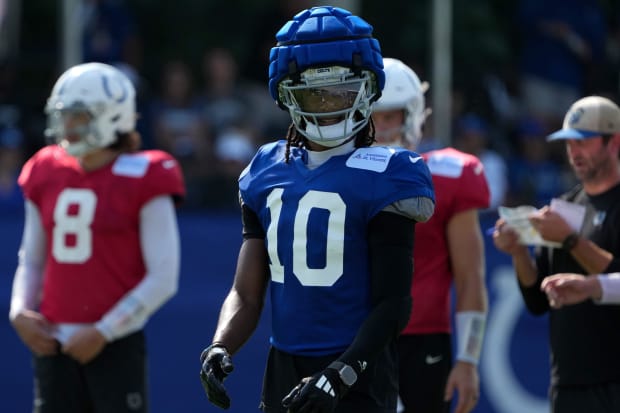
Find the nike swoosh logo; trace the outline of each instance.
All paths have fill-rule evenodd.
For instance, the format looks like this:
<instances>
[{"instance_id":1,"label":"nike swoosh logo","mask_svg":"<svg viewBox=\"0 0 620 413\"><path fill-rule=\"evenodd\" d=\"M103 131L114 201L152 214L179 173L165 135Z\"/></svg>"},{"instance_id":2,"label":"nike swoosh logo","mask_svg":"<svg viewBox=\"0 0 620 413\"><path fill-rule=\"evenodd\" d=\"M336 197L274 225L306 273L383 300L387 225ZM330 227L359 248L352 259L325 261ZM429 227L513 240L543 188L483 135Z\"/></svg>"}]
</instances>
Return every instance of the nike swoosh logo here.
<instances>
[{"instance_id":1,"label":"nike swoosh logo","mask_svg":"<svg viewBox=\"0 0 620 413\"><path fill-rule=\"evenodd\" d=\"M435 356L427 355L425 359L426 364L430 365L433 364L437 363L443 359L443 356L441 355Z\"/></svg>"},{"instance_id":2,"label":"nike swoosh logo","mask_svg":"<svg viewBox=\"0 0 620 413\"><path fill-rule=\"evenodd\" d=\"M176 163L176 161L169 159L170 160L165 160L162 164L162 166L166 169L170 169L174 167Z\"/></svg>"},{"instance_id":3,"label":"nike swoosh logo","mask_svg":"<svg viewBox=\"0 0 620 413\"><path fill-rule=\"evenodd\" d=\"M416 163L422 159L423 158L419 156L417 157L413 157L410 155L409 154L409 159L412 163Z\"/></svg>"}]
</instances>

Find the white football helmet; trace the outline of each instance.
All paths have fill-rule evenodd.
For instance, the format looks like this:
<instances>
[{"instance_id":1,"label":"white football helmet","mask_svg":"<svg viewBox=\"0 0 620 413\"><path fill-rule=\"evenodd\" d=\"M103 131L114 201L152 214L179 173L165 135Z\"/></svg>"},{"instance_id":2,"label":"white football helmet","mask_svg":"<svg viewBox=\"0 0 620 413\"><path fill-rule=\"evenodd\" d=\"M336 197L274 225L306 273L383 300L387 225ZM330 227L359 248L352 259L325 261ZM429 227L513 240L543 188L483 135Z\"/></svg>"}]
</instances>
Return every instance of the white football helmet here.
<instances>
[{"instance_id":1,"label":"white football helmet","mask_svg":"<svg viewBox=\"0 0 620 413\"><path fill-rule=\"evenodd\" d=\"M422 136L422 127L430 111L425 108L425 101L424 94L429 86L427 82L421 82L415 72L408 66L398 59L390 58L383 58L384 69L386 76L385 86L382 92L382 96L373 104L372 108L373 112L382 111L389 111L399 109L404 110L404 121L402 127L398 130L390 131L396 133L400 132L411 146L415 148ZM389 131L384 131L384 133L389 133Z\"/></svg>"},{"instance_id":2,"label":"white football helmet","mask_svg":"<svg viewBox=\"0 0 620 413\"><path fill-rule=\"evenodd\" d=\"M298 83L289 78L279 83L280 102L287 108L298 131L310 140L323 146L332 147L338 146L354 135L367 124L371 111L371 103L379 92L376 86L375 74L368 70L361 70L361 74L355 74L351 68L340 66L323 67L311 68L301 72ZM323 120L339 120L332 124L321 124Z\"/></svg>"},{"instance_id":3,"label":"white football helmet","mask_svg":"<svg viewBox=\"0 0 620 413\"><path fill-rule=\"evenodd\" d=\"M63 73L56 82L47 101L45 112L48 118L48 126L45 133L47 137L52 138L72 156L79 156L99 148L107 147L117 141L117 133L127 133L135 130L136 122L136 115L135 88L129 79L124 73L112 66L100 63L86 63L74 66ZM90 119L89 124L67 130L65 119L65 115L79 112L86 113ZM67 134L78 135L81 139L71 143L67 138Z\"/></svg>"}]
</instances>

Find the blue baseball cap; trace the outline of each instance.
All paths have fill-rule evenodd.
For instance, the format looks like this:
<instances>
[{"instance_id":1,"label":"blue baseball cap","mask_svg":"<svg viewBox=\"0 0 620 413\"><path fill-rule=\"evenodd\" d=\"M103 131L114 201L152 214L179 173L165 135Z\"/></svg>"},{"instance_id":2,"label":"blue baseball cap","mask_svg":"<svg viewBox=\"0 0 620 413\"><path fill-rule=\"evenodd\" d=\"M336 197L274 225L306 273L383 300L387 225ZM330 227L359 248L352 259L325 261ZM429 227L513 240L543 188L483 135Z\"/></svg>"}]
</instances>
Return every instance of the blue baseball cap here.
<instances>
[{"instance_id":1,"label":"blue baseball cap","mask_svg":"<svg viewBox=\"0 0 620 413\"><path fill-rule=\"evenodd\" d=\"M562 129L553 133L547 137L547 141L563 140L568 139L580 140L603 135L612 135L620 132L620 108L613 102L607 98L599 96L588 96L577 101L570 107L564 119Z\"/></svg>"}]
</instances>

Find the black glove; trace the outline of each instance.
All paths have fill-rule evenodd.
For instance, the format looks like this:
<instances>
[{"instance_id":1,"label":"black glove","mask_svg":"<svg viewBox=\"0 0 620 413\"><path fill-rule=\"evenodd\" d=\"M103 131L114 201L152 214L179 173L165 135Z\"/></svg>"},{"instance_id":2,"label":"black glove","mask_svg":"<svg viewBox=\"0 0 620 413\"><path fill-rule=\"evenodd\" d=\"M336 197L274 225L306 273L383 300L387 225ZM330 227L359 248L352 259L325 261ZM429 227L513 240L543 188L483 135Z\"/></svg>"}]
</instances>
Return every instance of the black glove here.
<instances>
[{"instance_id":1,"label":"black glove","mask_svg":"<svg viewBox=\"0 0 620 413\"><path fill-rule=\"evenodd\" d=\"M223 409L228 409L230 406L230 399L223 384L224 379L233 371L233 366L231 357L226 348L222 345L217 343L209 346L201 353L200 359L202 363L200 374L201 382L204 388L209 401L215 405Z\"/></svg>"},{"instance_id":2,"label":"black glove","mask_svg":"<svg viewBox=\"0 0 620 413\"><path fill-rule=\"evenodd\" d=\"M311 377L304 378L282 401L282 405L287 408L289 413L330 413L334 411L339 401L345 394L348 388L339 377L338 371L332 368L328 368Z\"/></svg>"}]
</instances>

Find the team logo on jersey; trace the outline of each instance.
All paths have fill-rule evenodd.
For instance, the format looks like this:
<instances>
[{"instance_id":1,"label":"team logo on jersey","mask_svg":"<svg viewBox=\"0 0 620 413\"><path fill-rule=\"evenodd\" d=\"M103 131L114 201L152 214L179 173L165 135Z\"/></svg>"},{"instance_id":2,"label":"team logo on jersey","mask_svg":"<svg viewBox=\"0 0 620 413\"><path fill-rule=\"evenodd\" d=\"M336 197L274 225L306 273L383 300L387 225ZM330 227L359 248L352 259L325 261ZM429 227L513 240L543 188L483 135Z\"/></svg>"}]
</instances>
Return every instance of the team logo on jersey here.
<instances>
[{"instance_id":1,"label":"team logo on jersey","mask_svg":"<svg viewBox=\"0 0 620 413\"><path fill-rule=\"evenodd\" d=\"M479 175L481 174L483 170L483 166L482 163L478 163L475 167L474 169L474 173L475 175Z\"/></svg>"},{"instance_id":2,"label":"team logo on jersey","mask_svg":"<svg viewBox=\"0 0 620 413\"><path fill-rule=\"evenodd\" d=\"M605 219L606 215L606 211L599 211L594 215L593 220L593 225L597 227L601 225Z\"/></svg>"},{"instance_id":3,"label":"team logo on jersey","mask_svg":"<svg viewBox=\"0 0 620 413\"><path fill-rule=\"evenodd\" d=\"M176 163L176 161L172 159L169 159L162 162L162 167L165 169L171 169L175 167Z\"/></svg>"},{"instance_id":4,"label":"team logo on jersey","mask_svg":"<svg viewBox=\"0 0 620 413\"><path fill-rule=\"evenodd\" d=\"M361 372L365 371L367 367L367 362L365 361L359 360L357 361L360 371Z\"/></svg>"},{"instance_id":5,"label":"team logo on jersey","mask_svg":"<svg viewBox=\"0 0 620 413\"><path fill-rule=\"evenodd\" d=\"M360 148L353 152L351 156L347 159L346 166L353 168L369 170L377 172L383 172L387 169L390 159L395 152L394 148L380 147L370 147L366 148Z\"/></svg>"},{"instance_id":6,"label":"team logo on jersey","mask_svg":"<svg viewBox=\"0 0 620 413\"><path fill-rule=\"evenodd\" d=\"M427 166L433 175L451 178L457 178L461 176L464 168L464 161L460 158L452 156L447 156L443 154L435 154L430 157L427 162Z\"/></svg>"},{"instance_id":7,"label":"team logo on jersey","mask_svg":"<svg viewBox=\"0 0 620 413\"><path fill-rule=\"evenodd\" d=\"M123 154L118 157L113 166L112 171L115 175L139 178L145 175L149 165L149 159L145 156L141 154Z\"/></svg>"}]
</instances>

